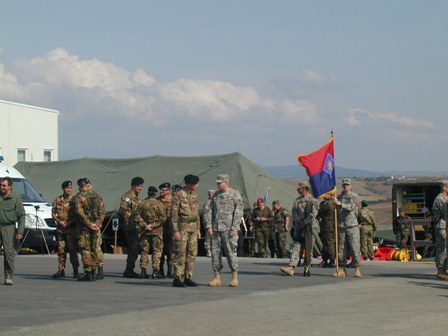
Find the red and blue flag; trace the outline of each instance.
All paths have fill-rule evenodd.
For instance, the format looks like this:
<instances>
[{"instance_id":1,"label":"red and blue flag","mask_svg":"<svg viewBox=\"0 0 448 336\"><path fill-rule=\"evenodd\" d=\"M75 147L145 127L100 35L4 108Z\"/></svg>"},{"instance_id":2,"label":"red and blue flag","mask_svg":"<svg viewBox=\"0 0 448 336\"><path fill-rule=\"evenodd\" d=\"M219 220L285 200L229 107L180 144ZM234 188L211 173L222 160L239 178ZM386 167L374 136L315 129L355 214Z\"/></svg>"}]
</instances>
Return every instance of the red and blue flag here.
<instances>
[{"instance_id":1,"label":"red and blue flag","mask_svg":"<svg viewBox=\"0 0 448 336\"><path fill-rule=\"evenodd\" d=\"M305 168L312 187L314 196L316 197L320 197L328 193L334 193L336 189L335 161L334 160L334 137L332 136L328 142L321 148L308 154L301 154L297 156L298 163Z\"/></svg>"}]
</instances>

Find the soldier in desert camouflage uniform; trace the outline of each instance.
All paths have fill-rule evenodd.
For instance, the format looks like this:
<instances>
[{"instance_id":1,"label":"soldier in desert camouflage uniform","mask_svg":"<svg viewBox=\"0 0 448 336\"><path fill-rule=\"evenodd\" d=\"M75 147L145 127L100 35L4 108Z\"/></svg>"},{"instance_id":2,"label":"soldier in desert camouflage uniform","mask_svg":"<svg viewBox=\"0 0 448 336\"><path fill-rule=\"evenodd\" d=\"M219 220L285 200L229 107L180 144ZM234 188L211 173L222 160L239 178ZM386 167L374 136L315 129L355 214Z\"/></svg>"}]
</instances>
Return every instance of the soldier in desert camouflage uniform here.
<instances>
[{"instance_id":1,"label":"soldier in desert camouflage uniform","mask_svg":"<svg viewBox=\"0 0 448 336\"><path fill-rule=\"evenodd\" d=\"M348 274L346 272L347 256L350 250L353 258L352 264L355 269L355 277L361 277L360 266L361 262L360 243L360 235L357 216L359 207L357 194L351 191L351 179L342 179L342 191L334 201L337 206L338 212L338 249L339 269L332 275L336 277L344 277Z\"/></svg>"},{"instance_id":2,"label":"soldier in desert camouflage uniform","mask_svg":"<svg viewBox=\"0 0 448 336\"><path fill-rule=\"evenodd\" d=\"M128 248L128 251L126 263L126 268L123 273L123 277L128 278L139 278L138 274L134 272L135 263L138 257L140 250L140 242L139 233L137 232L136 223L133 219L133 217L139 205L140 201L138 196L143 187L144 181L142 177L134 177L131 181L131 189L121 196L120 206L118 213L123 229L124 234Z\"/></svg>"},{"instance_id":3,"label":"soldier in desert camouflage uniform","mask_svg":"<svg viewBox=\"0 0 448 336\"><path fill-rule=\"evenodd\" d=\"M289 231L289 222L290 216L288 211L281 206L279 201L276 200L272 202L273 208L273 223L274 225L276 253L278 258L286 258L287 255L286 250L286 236Z\"/></svg>"},{"instance_id":4,"label":"soldier in desert camouflage uniform","mask_svg":"<svg viewBox=\"0 0 448 336\"><path fill-rule=\"evenodd\" d=\"M148 197L140 203L136 213L136 221L141 233L141 257L140 261L141 269L141 278L150 278L147 274L147 269L149 257L148 257L150 249L152 250L152 269L153 267L152 279L160 279L165 277L160 274L160 262L163 250L163 224L166 220L166 214L165 209L162 203L156 199L157 188L151 185L148 189Z\"/></svg>"},{"instance_id":5,"label":"soldier in desert camouflage uniform","mask_svg":"<svg viewBox=\"0 0 448 336\"><path fill-rule=\"evenodd\" d=\"M166 219L163 224L163 250L160 263L160 267L159 272L161 276L165 276L164 270L165 256L166 258L167 268L167 272L166 274L168 278L173 278L173 265L174 261L173 254L173 232L171 222L171 209L172 205L171 184L167 182L165 182L159 185L160 196L156 198L164 205L166 215Z\"/></svg>"},{"instance_id":6,"label":"soldier in desert camouflage uniform","mask_svg":"<svg viewBox=\"0 0 448 336\"><path fill-rule=\"evenodd\" d=\"M373 245L373 239L375 235L376 231L376 225L375 218L374 214L372 210L368 209L368 200L361 200L361 208L358 214L358 221L360 228L360 243L361 255L366 259L373 260L374 256Z\"/></svg>"},{"instance_id":7,"label":"soldier in desert camouflage uniform","mask_svg":"<svg viewBox=\"0 0 448 336\"><path fill-rule=\"evenodd\" d=\"M196 287L199 285L192 280L193 268L198 248L197 241L200 236L200 223L198 197L196 190L198 186L199 177L190 174L184 177L185 187L179 191L173 199L171 218L174 235L175 273L173 283L173 287Z\"/></svg>"},{"instance_id":8,"label":"soldier in desert camouflage uniform","mask_svg":"<svg viewBox=\"0 0 448 336\"><path fill-rule=\"evenodd\" d=\"M77 249L78 244L77 237L76 226L69 226L68 215L72 198L72 181L64 181L61 186L63 193L55 199L52 205L52 217L58 224L57 231L56 231L58 243L58 270L52 277L56 279L65 277L65 270L67 255L67 251L68 251L73 269L73 274L74 278L78 278L78 271L79 263Z\"/></svg>"},{"instance_id":9,"label":"soldier in desert camouflage uniform","mask_svg":"<svg viewBox=\"0 0 448 336\"><path fill-rule=\"evenodd\" d=\"M76 213L78 220L78 230L79 242L84 270L84 276L78 279L82 281L94 281L96 277L95 274L95 270L99 265L98 246L101 246L101 229L102 223L105 217L105 209L102 197L92 190L91 184L88 178L82 178L77 181L80 192L77 196L74 204ZM99 270L99 274L103 274L103 269Z\"/></svg>"},{"instance_id":10,"label":"soldier in desert camouflage uniform","mask_svg":"<svg viewBox=\"0 0 448 336\"><path fill-rule=\"evenodd\" d=\"M238 233L240 229L240 222L243 216L243 202L240 193L229 186L229 175L225 174L220 174L217 178L216 182L219 190L214 195L210 203L210 209L205 215L205 220L207 229L207 233L212 239L211 245L212 249L212 266L214 273L214 279L207 284L212 287L221 286L221 279L220 274L222 267L222 250L224 250L229 267L232 273L231 287L236 287L239 285L237 273L238 273L238 259L237 255Z\"/></svg>"}]
</instances>

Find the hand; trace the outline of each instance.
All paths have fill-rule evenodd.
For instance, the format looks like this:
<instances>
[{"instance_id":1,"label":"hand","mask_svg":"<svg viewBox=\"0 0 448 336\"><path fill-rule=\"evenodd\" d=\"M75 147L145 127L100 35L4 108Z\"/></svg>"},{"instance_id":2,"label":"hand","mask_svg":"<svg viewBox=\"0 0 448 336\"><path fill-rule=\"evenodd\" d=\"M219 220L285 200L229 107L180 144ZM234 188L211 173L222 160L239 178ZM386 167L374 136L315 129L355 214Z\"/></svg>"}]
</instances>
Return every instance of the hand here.
<instances>
[{"instance_id":1,"label":"hand","mask_svg":"<svg viewBox=\"0 0 448 336\"><path fill-rule=\"evenodd\" d=\"M16 238L17 240L21 240L23 237L23 235L21 234L16 234Z\"/></svg>"},{"instance_id":2,"label":"hand","mask_svg":"<svg viewBox=\"0 0 448 336\"><path fill-rule=\"evenodd\" d=\"M59 221L59 223L62 228L66 228L67 226L67 221Z\"/></svg>"},{"instance_id":3,"label":"hand","mask_svg":"<svg viewBox=\"0 0 448 336\"><path fill-rule=\"evenodd\" d=\"M148 231L152 231L153 229L153 228L152 224L147 224L149 225L146 225L145 229Z\"/></svg>"},{"instance_id":4,"label":"hand","mask_svg":"<svg viewBox=\"0 0 448 336\"><path fill-rule=\"evenodd\" d=\"M179 241L180 241L181 237L180 232L175 232L174 235L174 240Z\"/></svg>"},{"instance_id":5,"label":"hand","mask_svg":"<svg viewBox=\"0 0 448 336\"><path fill-rule=\"evenodd\" d=\"M199 229L197 232L197 237L198 239L201 238L201 233Z\"/></svg>"},{"instance_id":6,"label":"hand","mask_svg":"<svg viewBox=\"0 0 448 336\"><path fill-rule=\"evenodd\" d=\"M212 229L211 227L207 229L207 233L209 236L213 236L213 227Z\"/></svg>"},{"instance_id":7,"label":"hand","mask_svg":"<svg viewBox=\"0 0 448 336\"><path fill-rule=\"evenodd\" d=\"M233 229L229 230L228 235L229 237L233 237L238 235L237 231L235 230L231 230Z\"/></svg>"},{"instance_id":8,"label":"hand","mask_svg":"<svg viewBox=\"0 0 448 336\"><path fill-rule=\"evenodd\" d=\"M95 232L99 231L99 228L97 224L93 224L90 226L90 230Z\"/></svg>"}]
</instances>

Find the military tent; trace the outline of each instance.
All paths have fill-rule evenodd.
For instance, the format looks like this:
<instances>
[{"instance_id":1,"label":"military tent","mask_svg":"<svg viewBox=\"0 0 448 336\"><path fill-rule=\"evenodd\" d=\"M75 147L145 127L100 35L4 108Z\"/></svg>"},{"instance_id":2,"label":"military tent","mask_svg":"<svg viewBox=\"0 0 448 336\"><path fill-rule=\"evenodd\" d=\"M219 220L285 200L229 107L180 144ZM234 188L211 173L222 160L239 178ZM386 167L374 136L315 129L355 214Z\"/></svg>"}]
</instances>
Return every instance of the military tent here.
<instances>
[{"instance_id":1,"label":"military tent","mask_svg":"<svg viewBox=\"0 0 448 336\"><path fill-rule=\"evenodd\" d=\"M201 205L206 201L208 189L216 189L216 176L225 172L230 175L230 182L232 187L239 190L243 197L246 211L258 197L263 197L269 188L268 206L272 201L278 199L285 208L290 209L297 193L294 187L274 177L239 153L232 153L220 155L193 157L173 157L159 156L125 159L104 159L86 158L54 162L19 162L15 166L34 186L42 195L46 201L50 202L61 193L61 183L65 180L71 180L75 185L78 178L83 177L88 177L92 183L94 190L104 197L106 209L109 213L118 209L121 195L130 188L130 182L133 177L140 176L145 180L144 190L140 196L144 198L147 188L152 185L158 187L161 183L182 184L184 176L188 174L198 175L200 179L198 192Z\"/></svg>"}]
</instances>

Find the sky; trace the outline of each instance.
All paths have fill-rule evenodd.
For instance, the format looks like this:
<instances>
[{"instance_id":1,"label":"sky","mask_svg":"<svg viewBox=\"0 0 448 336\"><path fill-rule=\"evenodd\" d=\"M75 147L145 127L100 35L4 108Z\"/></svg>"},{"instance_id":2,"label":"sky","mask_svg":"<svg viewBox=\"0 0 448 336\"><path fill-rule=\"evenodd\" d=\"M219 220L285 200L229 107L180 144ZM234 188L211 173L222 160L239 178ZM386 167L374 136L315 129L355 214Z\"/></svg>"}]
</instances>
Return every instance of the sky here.
<instances>
[{"instance_id":1,"label":"sky","mask_svg":"<svg viewBox=\"0 0 448 336\"><path fill-rule=\"evenodd\" d=\"M199 156L238 152L261 166L297 165L296 156L316 150L328 141L332 130L335 137L335 165L381 172L391 170L420 170L439 171L447 168L448 75L448 2L440 0L319 1L279 0L118 1L2 0L0 6L0 99L59 110L59 160L87 157L104 158L126 158L158 155L169 156Z\"/></svg>"}]
</instances>

